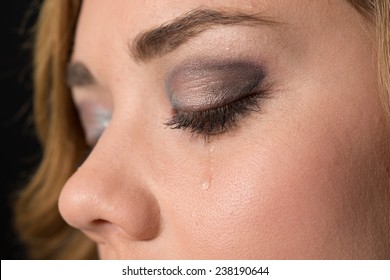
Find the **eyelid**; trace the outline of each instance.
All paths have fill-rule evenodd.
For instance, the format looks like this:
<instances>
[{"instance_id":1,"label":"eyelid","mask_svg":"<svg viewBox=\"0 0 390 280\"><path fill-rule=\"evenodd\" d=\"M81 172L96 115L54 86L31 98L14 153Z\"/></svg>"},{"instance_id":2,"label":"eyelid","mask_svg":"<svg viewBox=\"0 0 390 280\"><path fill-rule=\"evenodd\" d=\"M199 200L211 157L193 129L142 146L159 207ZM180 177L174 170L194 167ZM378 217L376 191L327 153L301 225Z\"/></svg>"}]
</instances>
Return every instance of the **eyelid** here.
<instances>
[{"instance_id":1,"label":"eyelid","mask_svg":"<svg viewBox=\"0 0 390 280\"><path fill-rule=\"evenodd\" d=\"M207 141L210 136L219 135L228 132L238 126L240 120L246 117L253 112L261 112L263 102L271 96L272 90L271 85L264 83L261 88L256 89L256 90L240 99L226 104L222 106L212 109L196 111L178 111L168 122L164 123L172 129L181 129L189 132L194 135L203 135Z\"/></svg>"},{"instance_id":2,"label":"eyelid","mask_svg":"<svg viewBox=\"0 0 390 280\"><path fill-rule=\"evenodd\" d=\"M84 102L76 106L78 111L79 117L84 131L86 142L88 146L93 147L108 126L112 118L112 114L111 110L100 105L88 102Z\"/></svg>"},{"instance_id":3,"label":"eyelid","mask_svg":"<svg viewBox=\"0 0 390 280\"><path fill-rule=\"evenodd\" d=\"M215 108L227 103L237 100L250 93L261 83L265 76L265 72L264 68L250 61L214 61L210 62L199 62L187 64L176 69L170 74L167 80L167 93L173 108L178 110L187 111L205 110Z\"/></svg>"}]
</instances>

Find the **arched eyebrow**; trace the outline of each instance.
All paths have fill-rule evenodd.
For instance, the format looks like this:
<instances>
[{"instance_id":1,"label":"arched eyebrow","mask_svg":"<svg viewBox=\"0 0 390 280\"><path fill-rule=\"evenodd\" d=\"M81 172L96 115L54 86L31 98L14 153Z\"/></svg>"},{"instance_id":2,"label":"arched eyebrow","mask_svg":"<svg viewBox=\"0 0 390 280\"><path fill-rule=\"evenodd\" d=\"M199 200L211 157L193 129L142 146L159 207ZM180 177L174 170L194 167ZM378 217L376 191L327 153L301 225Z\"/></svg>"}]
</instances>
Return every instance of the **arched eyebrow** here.
<instances>
[{"instance_id":1,"label":"arched eyebrow","mask_svg":"<svg viewBox=\"0 0 390 280\"><path fill-rule=\"evenodd\" d=\"M219 11L208 9L197 9L189 12L184 15L164 24L159 27L139 34L133 41L129 43L130 55L135 61L142 62L147 62L151 60L162 56L174 50L192 38L216 25L244 25L248 26L261 25L269 26L281 23L257 14L247 14L238 12L224 11Z\"/></svg>"},{"instance_id":2,"label":"arched eyebrow","mask_svg":"<svg viewBox=\"0 0 390 280\"><path fill-rule=\"evenodd\" d=\"M196 9L185 14L156 28L138 34L134 40L129 43L129 49L130 55L136 62L147 62L153 59L160 57L169 53L199 34L217 25L235 25L254 26L258 25L269 26L278 25L282 23L258 14L249 14L233 11L219 11L208 9ZM68 86L73 87L84 87L94 85L96 81L92 74L84 64L80 62L73 62L68 65L66 73L66 81Z\"/></svg>"},{"instance_id":3,"label":"arched eyebrow","mask_svg":"<svg viewBox=\"0 0 390 280\"><path fill-rule=\"evenodd\" d=\"M81 62L73 62L68 65L66 71L66 84L70 87L84 87L92 85L96 83L95 79L92 74L85 65Z\"/></svg>"}]
</instances>

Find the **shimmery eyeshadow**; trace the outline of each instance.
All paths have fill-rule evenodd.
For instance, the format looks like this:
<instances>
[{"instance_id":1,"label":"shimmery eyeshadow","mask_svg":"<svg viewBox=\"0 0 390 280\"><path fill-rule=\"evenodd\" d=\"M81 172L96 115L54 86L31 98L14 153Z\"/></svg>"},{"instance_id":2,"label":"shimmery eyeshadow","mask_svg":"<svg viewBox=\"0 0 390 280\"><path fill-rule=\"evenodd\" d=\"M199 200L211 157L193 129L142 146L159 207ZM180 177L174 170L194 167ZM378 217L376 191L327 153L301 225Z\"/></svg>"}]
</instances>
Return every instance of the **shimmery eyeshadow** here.
<instances>
[{"instance_id":1,"label":"shimmery eyeshadow","mask_svg":"<svg viewBox=\"0 0 390 280\"><path fill-rule=\"evenodd\" d=\"M222 105L239 99L252 92L264 78L265 72L261 66L249 61L209 61L205 62L201 61L199 62L184 64L173 70L169 76L166 83L168 95L174 108L184 111L204 110L217 107Z\"/></svg>"},{"instance_id":2,"label":"shimmery eyeshadow","mask_svg":"<svg viewBox=\"0 0 390 280\"><path fill-rule=\"evenodd\" d=\"M93 117L94 121L91 132L90 133L90 138L93 139L98 139L106 128L107 128L111 120L111 112L108 111L100 107L95 109L94 108Z\"/></svg>"},{"instance_id":3,"label":"shimmery eyeshadow","mask_svg":"<svg viewBox=\"0 0 390 280\"><path fill-rule=\"evenodd\" d=\"M99 105L92 104L88 103L83 103L78 106L78 109L82 125L84 130L87 143L91 146L95 144L101 135L108 126L111 120L112 115L111 111Z\"/></svg>"}]
</instances>

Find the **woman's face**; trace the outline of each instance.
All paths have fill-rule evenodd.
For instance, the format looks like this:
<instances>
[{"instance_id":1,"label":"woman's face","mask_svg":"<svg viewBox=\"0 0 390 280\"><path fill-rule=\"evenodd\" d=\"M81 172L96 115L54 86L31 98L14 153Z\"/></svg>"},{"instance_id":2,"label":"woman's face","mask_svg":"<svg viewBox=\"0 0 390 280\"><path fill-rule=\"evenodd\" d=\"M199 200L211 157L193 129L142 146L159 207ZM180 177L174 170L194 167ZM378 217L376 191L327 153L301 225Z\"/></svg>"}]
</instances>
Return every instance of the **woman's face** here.
<instances>
[{"instance_id":1,"label":"woman's face","mask_svg":"<svg viewBox=\"0 0 390 280\"><path fill-rule=\"evenodd\" d=\"M389 134L386 129L379 99L375 55L371 26L345 1L260 0L252 1L216 0L156 1L134 0L100 1L84 0L76 32L74 51L68 71L68 79L88 143L93 147L91 154L65 185L59 200L60 211L65 220L98 243L100 258L158 259L349 258L389 258L388 222L389 218Z\"/></svg>"}]
</instances>

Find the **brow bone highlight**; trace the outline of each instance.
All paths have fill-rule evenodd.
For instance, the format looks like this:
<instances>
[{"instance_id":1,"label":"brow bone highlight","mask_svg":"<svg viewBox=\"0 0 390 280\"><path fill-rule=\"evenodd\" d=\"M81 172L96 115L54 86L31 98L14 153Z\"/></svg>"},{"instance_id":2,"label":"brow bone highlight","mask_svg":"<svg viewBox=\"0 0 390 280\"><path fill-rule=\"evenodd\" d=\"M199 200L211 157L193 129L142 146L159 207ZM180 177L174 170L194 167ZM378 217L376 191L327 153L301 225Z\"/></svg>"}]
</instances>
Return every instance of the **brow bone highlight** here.
<instances>
[{"instance_id":1,"label":"brow bone highlight","mask_svg":"<svg viewBox=\"0 0 390 280\"><path fill-rule=\"evenodd\" d=\"M135 39L131 47L131 53L133 58L137 61L147 61L157 57L160 57L172 51L181 45L214 25L232 25L236 24L247 25L273 25L277 22L261 16L258 14L246 14L238 12L228 12L205 9L191 11L180 17L170 22L165 23L161 27L147 31L138 35Z\"/></svg>"}]
</instances>

